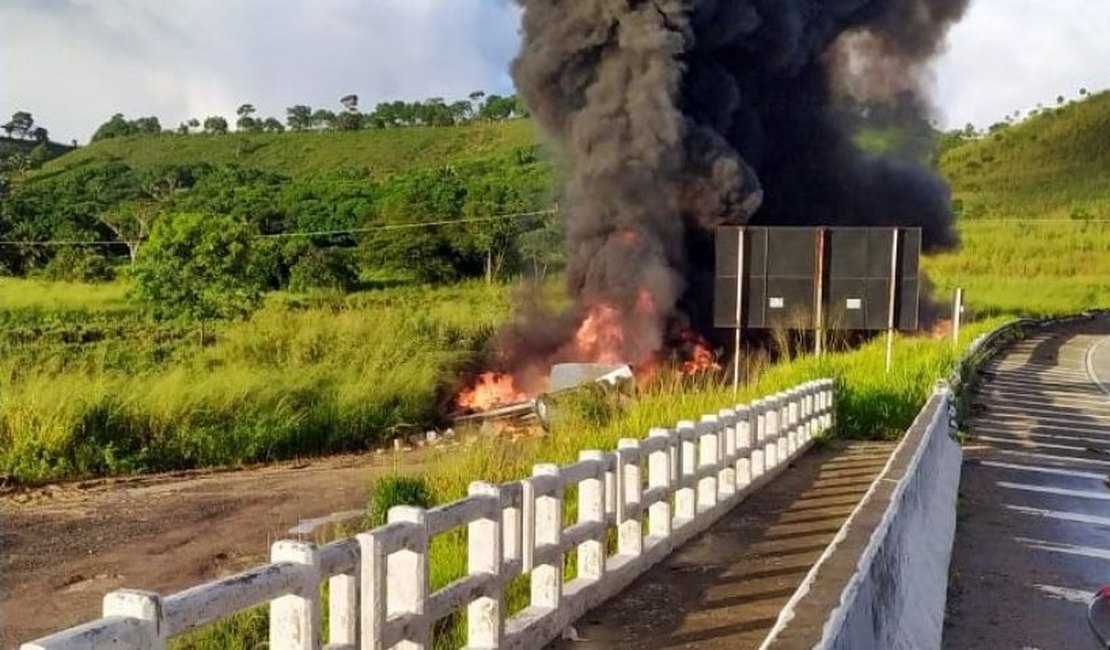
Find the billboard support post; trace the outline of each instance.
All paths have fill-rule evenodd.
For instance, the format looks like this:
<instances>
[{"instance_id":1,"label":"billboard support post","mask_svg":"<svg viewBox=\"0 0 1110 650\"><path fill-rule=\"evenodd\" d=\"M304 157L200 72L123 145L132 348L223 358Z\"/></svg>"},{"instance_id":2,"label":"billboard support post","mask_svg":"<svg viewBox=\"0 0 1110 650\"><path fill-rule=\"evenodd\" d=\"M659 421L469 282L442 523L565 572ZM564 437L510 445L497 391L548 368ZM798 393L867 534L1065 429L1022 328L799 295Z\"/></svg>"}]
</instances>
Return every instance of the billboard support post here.
<instances>
[{"instance_id":1,"label":"billboard support post","mask_svg":"<svg viewBox=\"0 0 1110 650\"><path fill-rule=\"evenodd\" d=\"M742 335L743 321L743 287L745 263L745 227L741 226L738 230L737 283L735 316L736 320L733 366L733 386L734 398L738 398L739 392Z\"/></svg>"},{"instance_id":2,"label":"billboard support post","mask_svg":"<svg viewBox=\"0 0 1110 650\"><path fill-rule=\"evenodd\" d=\"M818 232L816 275L816 294L815 317L816 324L815 341L815 355L820 358L823 354L825 340L824 293L825 269L825 253L827 229L821 228Z\"/></svg>"},{"instance_id":3,"label":"billboard support post","mask_svg":"<svg viewBox=\"0 0 1110 650\"><path fill-rule=\"evenodd\" d=\"M886 359L886 370L889 375L893 368L893 349L896 325L896 315L898 291L898 259L900 236L899 228L894 228L892 232L891 265L889 301Z\"/></svg>"}]
</instances>

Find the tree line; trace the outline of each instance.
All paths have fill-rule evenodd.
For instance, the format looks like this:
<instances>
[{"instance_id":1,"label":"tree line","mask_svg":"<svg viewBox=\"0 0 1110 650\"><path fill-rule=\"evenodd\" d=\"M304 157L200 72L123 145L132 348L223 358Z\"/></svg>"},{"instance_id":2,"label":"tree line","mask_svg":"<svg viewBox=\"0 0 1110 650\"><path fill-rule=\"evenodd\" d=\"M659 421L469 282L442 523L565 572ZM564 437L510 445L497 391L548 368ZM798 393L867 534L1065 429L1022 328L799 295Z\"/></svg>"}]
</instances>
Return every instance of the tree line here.
<instances>
[{"instance_id":1,"label":"tree line","mask_svg":"<svg viewBox=\"0 0 1110 650\"><path fill-rule=\"evenodd\" d=\"M253 103L244 103L236 110L235 131L249 133L279 133L287 131L350 131L421 126L453 126L481 122L498 122L527 116L527 110L516 95L503 96L476 90L464 100L449 101L438 97L420 101L396 101L379 103L372 111L362 112L357 94L349 94L341 97L339 111L296 104L287 108L284 121L275 117L261 117ZM165 133L222 135L231 132L233 124L227 117L216 115L181 122L174 130L164 129L159 119L153 116L128 119L122 114L116 114L98 128L92 137L92 141L139 135L152 135Z\"/></svg>"},{"instance_id":2,"label":"tree line","mask_svg":"<svg viewBox=\"0 0 1110 650\"><path fill-rule=\"evenodd\" d=\"M358 289L366 278L386 276L439 284L483 276L490 279L526 274L539 276L561 263L563 237L558 218L533 213L548 206L549 167L532 145L502 156L377 178L359 168L301 179L236 165L168 164L139 168L117 160L92 163L17 182L0 202L0 274L86 281L107 280L120 273L136 278L136 292L159 316L226 317L257 303L257 296L269 290Z\"/></svg>"}]
</instances>

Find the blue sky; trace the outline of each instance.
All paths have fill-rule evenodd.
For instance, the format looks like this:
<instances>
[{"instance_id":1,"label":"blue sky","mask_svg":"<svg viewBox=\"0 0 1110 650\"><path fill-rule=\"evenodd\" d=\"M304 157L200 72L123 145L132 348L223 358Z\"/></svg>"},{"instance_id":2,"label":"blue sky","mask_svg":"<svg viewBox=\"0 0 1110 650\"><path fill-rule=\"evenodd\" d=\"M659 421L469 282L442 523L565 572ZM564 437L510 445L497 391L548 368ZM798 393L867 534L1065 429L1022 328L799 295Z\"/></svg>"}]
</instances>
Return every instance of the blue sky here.
<instances>
[{"instance_id":1,"label":"blue sky","mask_svg":"<svg viewBox=\"0 0 1110 650\"><path fill-rule=\"evenodd\" d=\"M339 96L356 92L367 106L386 99L456 98L477 89L511 93L507 67L517 48L518 10L507 0L0 0L0 112L27 109L59 139L85 139L113 113L159 116L167 128L189 118L217 114L232 116L237 105L252 102L262 115L284 117L285 107L298 103L337 108ZM937 64L933 96L941 119L947 125L988 124L1015 110L1053 103L1057 94L1075 96L1079 88L1110 88L1110 3L1103 0L975 0L967 18L952 34L950 51Z\"/></svg>"}]
</instances>

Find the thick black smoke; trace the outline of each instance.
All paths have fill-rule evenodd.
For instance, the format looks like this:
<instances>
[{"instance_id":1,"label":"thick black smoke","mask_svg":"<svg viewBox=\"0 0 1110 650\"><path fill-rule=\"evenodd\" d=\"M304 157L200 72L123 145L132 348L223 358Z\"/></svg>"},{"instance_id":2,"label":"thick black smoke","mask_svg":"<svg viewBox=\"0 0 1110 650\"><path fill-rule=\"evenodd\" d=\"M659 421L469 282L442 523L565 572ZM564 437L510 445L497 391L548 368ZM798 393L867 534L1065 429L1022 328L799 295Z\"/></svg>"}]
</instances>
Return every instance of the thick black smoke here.
<instances>
[{"instance_id":1,"label":"thick black smoke","mask_svg":"<svg viewBox=\"0 0 1110 650\"><path fill-rule=\"evenodd\" d=\"M947 186L931 171L860 152L837 117L837 97L879 101L917 92L928 63L970 0L517 0L523 8L523 50L512 68L518 88L539 124L568 161L568 283L578 311L560 319L507 332L504 344L510 366L538 356L543 362L584 355L568 342L590 310L601 304L618 307L630 332L622 350L627 361L641 362L661 348L680 311L699 321L710 300L705 279L712 260L708 244L713 227L724 224L829 225L833 224L922 226L927 249L955 244Z\"/></svg>"}]
</instances>

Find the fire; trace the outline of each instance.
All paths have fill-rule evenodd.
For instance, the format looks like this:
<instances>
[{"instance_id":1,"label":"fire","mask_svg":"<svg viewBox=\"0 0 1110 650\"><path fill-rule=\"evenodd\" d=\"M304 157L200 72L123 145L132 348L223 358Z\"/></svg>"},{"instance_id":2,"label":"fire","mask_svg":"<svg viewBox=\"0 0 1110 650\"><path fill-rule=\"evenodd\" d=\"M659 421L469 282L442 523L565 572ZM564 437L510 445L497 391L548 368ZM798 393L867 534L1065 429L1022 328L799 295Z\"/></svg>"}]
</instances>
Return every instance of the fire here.
<instances>
[{"instance_id":1,"label":"fire","mask_svg":"<svg viewBox=\"0 0 1110 650\"><path fill-rule=\"evenodd\" d=\"M575 347L585 362L612 364L624 363L623 354L625 340L621 311L611 305L597 305L589 309L587 316L575 335Z\"/></svg>"},{"instance_id":2,"label":"fire","mask_svg":"<svg viewBox=\"0 0 1110 650\"><path fill-rule=\"evenodd\" d=\"M461 392L458 396L457 403L459 407L480 411L486 411L497 407L520 403L529 400L530 396L516 387L514 376L493 372L487 372L482 375L474 386Z\"/></svg>"},{"instance_id":3,"label":"fire","mask_svg":"<svg viewBox=\"0 0 1110 650\"><path fill-rule=\"evenodd\" d=\"M721 369L707 341L699 335L691 331L682 332L680 336L688 350L688 355L682 365L682 374L687 375L692 375L704 372L717 371Z\"/></svg>"}]
</instances>

